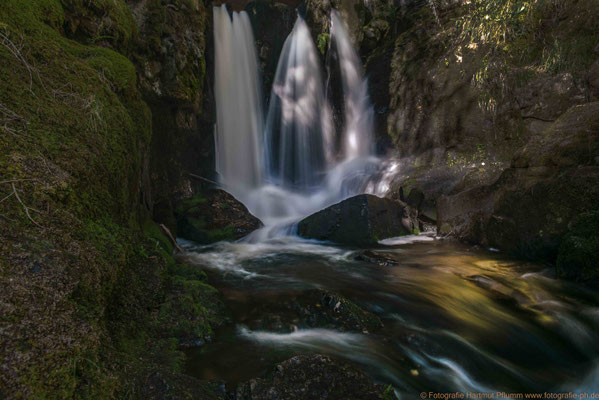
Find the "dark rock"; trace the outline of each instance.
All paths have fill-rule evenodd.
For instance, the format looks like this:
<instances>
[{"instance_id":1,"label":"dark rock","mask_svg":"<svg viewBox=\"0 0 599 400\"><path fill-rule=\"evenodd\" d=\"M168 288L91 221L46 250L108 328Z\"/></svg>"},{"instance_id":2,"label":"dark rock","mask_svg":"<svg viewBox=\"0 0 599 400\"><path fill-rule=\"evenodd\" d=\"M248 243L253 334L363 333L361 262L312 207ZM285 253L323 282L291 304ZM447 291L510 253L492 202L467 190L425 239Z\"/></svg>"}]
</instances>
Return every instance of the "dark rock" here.
<instances>
[{"instance_id":1,"label":"dark rock","mask_svg":"<svg viewBox=\"0 0 599 400\"><path fill-rule=\"evenodd\" d=\"M543 136L531 141L515 155L510 168L504 170L496 182L489 185L475 186L461 192L440 198L438 202L438 227L442 233L452 233L458 238L511 252L521 256L544 259L551 262L555 262L560 242L568 231L568 225L577 215L599 208L599 168L594 165L594 158L599 152L599 102L580 106L574 106L547 129Z\"/></svg>"},{"instance_id":2,"label":"dark rock","mask_svg":"<svg viewBox=\"0 0 599 400\"><path fill-rule=\"evenodd\" d=\"M558 272L558 276L569 279L586 282L599 282L599 210L582 214L575 218L570 225L570 229L560 247L557 262Z\"/></svg>"},{"instance_id":3,"label":"dark rock","mask_svg":"<svg viewBox=\"0 0 599 400\"><path fill-rule=\"evenodd\" d=\"M363 246L375 244L382 239L410 234L418 227L415 210L402 202L370 195L358 195L331 206L306 218L299 223L298 234L303 237L334 242L342 244Z\"/></svg>"},{"instance_id":4,"label":"dark rock","mask_svg":"<svg viewBox=\"0 0 599 400\"><path fill-rule=\"evenodd\" d=\"M147 400L170 399L222 400L224 397L218 383L208 383L184 374L178 373L174 373L166 369L148 369L145 374L141 374L136 379L136 385L139 389L138 396Z\"/></svg>"},{"instance_id":5,"label":"dark rock","mask_svg":"<svg viewBox=\"0 0 599 400\"><path fill-rule=\"evenodd\" d=\"M250 213L245 206L228 193L218 189L214 189L196 195L180 203L175 210L175 214L177 221L177 233L180 237L200 243L210 243L223 240L236 240L263 226L261 221Z\"/></svg>"},{"instance_id":6,"label":"dark rock","mask_svg":"<svg viewBox=\"0 0 599 400\"><path fill-rule=\"evenodd\" d=\"M379 251L367 250L356 256L356 260L363 261L374 264L377 264L383 266L396 266L400 264L388 253L381 252Z\"/></svg>"},{"instance_id":7,"label":"dark rock","mask_svg":"<svg viewBox=\"0 0 599 400\"><path fill-rule=\"evenodd\" d=\"M338 330L367 333L375 332L383 327L382 321L375 315L361 308L350 300L338 294L320 289L313 289L290 296L288 295L272 298L267 302L261 299L254 304L249 303L252 311L247 314L243 322L253 330L264 330L288 333L298 329L307 328L325 328Z\"/></svg>"},{"instance_id":8,"label":"dark rock","mask_svg":"<svg viewBox=\"0 0 599 400\"><path fill-rule=\"evenodd\" d=\"M290 400L337 400L377 400L382 398L386 388L382 385L374 384L371 379L355 367L345 362L338 361L324 355L300 355L283 362L277 366L269 377L261 379L253 379L237 388L234 399L239 400L277 400L281 399Z\"/></svg>"}]
</instances>

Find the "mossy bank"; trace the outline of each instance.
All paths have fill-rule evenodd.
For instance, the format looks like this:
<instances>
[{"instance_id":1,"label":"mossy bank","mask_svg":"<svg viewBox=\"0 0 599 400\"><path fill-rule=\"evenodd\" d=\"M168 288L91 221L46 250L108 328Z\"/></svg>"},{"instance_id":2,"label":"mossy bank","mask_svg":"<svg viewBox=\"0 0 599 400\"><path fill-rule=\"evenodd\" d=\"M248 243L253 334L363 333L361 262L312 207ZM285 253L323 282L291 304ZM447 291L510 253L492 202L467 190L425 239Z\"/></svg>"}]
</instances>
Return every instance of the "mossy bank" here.
<instances>
[{"instance_id":1,"label":"mossy bank","mask_svg":"<svg viewBox=\"0 0 599 400\"><path fill-rule=\"evenodd\" d=\"M0 398L133 398L159 396L151 391L166 390L162 395L189 396L189 387L211 399L212 388L177 374L182 358L178 348L182 342L207 337L222 319L217 292L205 282L204 274L172 260L172 245L152 219L153 209L150 158L152 143L158 140L153 132L153 120L143 68L153 60L152 46L160 46L161 32L155 42L141 40L140 29L130 7L124 1L8 0L0 8L0 263ZM195 104L206 69L201 61L195 59L187 66L178 66L189 74L179 74L168 90L188 103ZM204 4L191 1L176 5L182 14L187 6L203 24ZM163 3L150 4L164 13ZM167 389L153 381L168 381ZM203 33L206 24L197 26ZM196 43L203 48L203 38Z\"/></svg>"}]
</instances>

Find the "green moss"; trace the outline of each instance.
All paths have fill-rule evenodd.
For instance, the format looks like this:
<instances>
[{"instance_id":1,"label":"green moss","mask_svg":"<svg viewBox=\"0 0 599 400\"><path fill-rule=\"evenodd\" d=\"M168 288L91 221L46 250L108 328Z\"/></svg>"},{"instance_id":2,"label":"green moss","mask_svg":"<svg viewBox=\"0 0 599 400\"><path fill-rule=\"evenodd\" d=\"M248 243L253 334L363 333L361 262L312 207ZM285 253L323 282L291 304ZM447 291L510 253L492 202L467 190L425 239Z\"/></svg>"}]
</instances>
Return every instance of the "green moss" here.
<instances>
[{"instance_id":1,"label":"green moss","mask_svg":"<svg viewBox=\"0 0 599 400\"><path fill-rule=\"evenodd\" d=\"M148 219L143 225L143 229L147 237L151 239L156 241L159 246L170 256L174 250L173 244L171 242L162 231L160 227L154 222Z\"/></svg>"},{"instance_id":2,"label":"green moss","mask_svg":"<svg viewBox=\"0 0 599 400\"><path fill-rule=\"evenodd\" d=\"M184 200L177 206L175 212L179 214L184 214L193 210L201 207L206 204L207 200L204 196L195 194L193 197Z\"/></svg>"},{"instance_id":3,"label":"green moss","mask_svg":"<svg viewBox=\"0 0 599 400\"><path fill-rule=\"evenodd\" d=\"M3 395L27 398L127 398L132 385L132 377L161 363L174 368L181 364L181 354L176 349L177 339L157 331L153 315L178 290L195 303L188 312L200 310L205 318L184 332L208 332L216 314L211 309L214 290L201 281L203 274L176 265L171 256L172 247L156 225L146 221L148 212L140 202L144 152L150 145L152 120L150 112L137 88L135 67L123 54L94 44L109 45L125 54L135 33L133 20L124 0L30 0L6 0L0 9L0 27L5 45L0 45L0 105L11 112L0 114L0 181L13 180L22 201L30 211L31 220L21 203L12 197L0 203L0 279L13 281L9 293L0 293L0 299L11 304L14 311L2 317L29 339L25 342L9 336L0 350L0 358L10 361L10 381ZM68 22L83 16L96 17L103 23L97 33L111 32L112 38L67 38L62 34L70 34ZM20 54L16 57L8 48L9 42L17 44ZM0 184L0 197L4 198L11 185Z\"/></svg>"},{"instance_id":4,"label":"green moss","mask_svg":"<svg viewBox=\"0 0 599 400\"><path fill-rule=\"evenodd\" d=\"M67 19L70 23L70 29L75 34L75 38L79 39L85 44L95 44L102 41L109 42L113 48L126 53L138 33L135 21L127 5L124 0L60 0L67 14ZM76 32L80 20L90 20L97 24L92 31L84 32Z\"/></svg>"},{"instance_id":5,"label":"green moss","mask_svg":"<svg viewBox=\"0 0 599 400\"><path fill-rule=\"evenodd\" d=\"M320 51L323 55L325 54L329 44L330 40L330 35L327 33L322 33L318 35L317 40L317 46Z\"/></svg>"},{"instance_id":6,"label":"green moss","mask_svg":"<svg viewBox=\"0 0 599 400\"><path fill-rule=\"evenodd\" d=\"M160 308L156 315L156 328L166 337L174 337L184 341L202 339L213 334L212 325L220 323L221 317L215 311L221 308L216 289L200 281L177 275L172 280L172 291Z\"/></svg>"}]
</instances>

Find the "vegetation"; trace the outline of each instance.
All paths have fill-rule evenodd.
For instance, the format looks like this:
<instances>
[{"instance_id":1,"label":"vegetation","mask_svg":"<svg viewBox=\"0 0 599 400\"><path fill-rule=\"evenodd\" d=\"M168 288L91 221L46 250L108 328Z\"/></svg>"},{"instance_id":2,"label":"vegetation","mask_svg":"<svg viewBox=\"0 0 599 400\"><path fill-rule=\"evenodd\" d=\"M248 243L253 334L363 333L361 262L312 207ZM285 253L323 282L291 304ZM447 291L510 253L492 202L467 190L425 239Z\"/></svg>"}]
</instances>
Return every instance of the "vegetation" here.
<instances>
[{"instance_id":1,"label":"vegetation","mask_svg":"<svg viewBox=\"0 0 599 400\"><path fill-rule=\"evenodd\" d=\"M218 305L213 288L202 282L202 277L178 266L171 257L172 245L150 218L142 200L149 188L141 184L152 133L150 112L138 88L136 68L127 57L138 31L124 0L36 0L32 1L6 0L0 10L0 217L0 324L8 330L0 352L4 367L0 372L0 398L125 398L138 396L137 380L153 369L177 369L182 359L178 347L179 333L200 337L210 333ZM181 293L195 311L201 310L192 325L184 330L164 333L162 315L176 296ZM100 17L101 25L90 39L70 29L81 19Z\"/></svg>"},{"instance_id":2,"label":"vegetation","mask_svg":"<svg viewBox=\"0 0 599 400\"><path fill-rule=\"evenodd\" d=\"M459 17L455 19L454 38L456 45L455 52L459 60L466 56L475 57L479 60L480 66L473 76L473 84L482 90L483 100L481 104L489 110L494 111L497 100L506 94L511 86L519 86L529 81L536 75L545 73L554 74L568 71L576 76L584 73L594 61L593 51L598 39L599 24L589 11L596 5L592 0L578 0L571 2L560 0L472 0L464 9ZM560 23L566 19L569 23Z\"/></svg>"}]
</instances>

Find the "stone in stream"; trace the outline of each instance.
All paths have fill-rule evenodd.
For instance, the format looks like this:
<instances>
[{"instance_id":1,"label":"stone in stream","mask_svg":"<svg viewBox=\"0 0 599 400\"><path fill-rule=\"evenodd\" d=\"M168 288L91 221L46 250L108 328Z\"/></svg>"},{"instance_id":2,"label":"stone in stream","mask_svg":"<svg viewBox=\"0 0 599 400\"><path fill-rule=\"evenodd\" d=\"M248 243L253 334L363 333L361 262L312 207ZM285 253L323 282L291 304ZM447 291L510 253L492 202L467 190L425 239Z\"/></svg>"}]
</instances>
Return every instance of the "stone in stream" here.
<instances>
[{"instance_id":1,"label":"stone in stream","mask_svg":"<svg viewBox=\"0 0 599 400\"><path fill-rule=\"evenodd\" d=\"M262 222L250 213L244 205L227 192L219 189L213 189L205 192L199 193L188 199L184 200L176 207L175 214L177 221L177 236L202 244L206 244L224 240L236 240L263 226Z\"/></svg>"},{"instance_id":2,"label":"stone in stream","mask_svg":"<svg viewBox=\"0 0 599 400\"><path fill-rule=\"evenodd\" d=\"M354 258L359 261L364 261L369 263L376 264L383 266L396 266L400 265L392 253L388 253L377 251L371 250L367 250L360 253L360 254Z\"/></svg>"},{"instance_id":3,"label":"stone in stream","mask_svg":"<svg viewBox=\"0 0 599 400\"><path fill-rule=\"evenodd\" d=\"M378 400L384 398L385 392L385 386L375 383L364 373L349 363L335 360L329 356L318 355L298 355L277 365L270 375L265 378L253 379L239 386L232 398L236 400L307 400L342 400Z\"/></svg>"},{"instance_id":4,"label":"stone in stream","mask_svg":"<svg viewBox=\"0 0 599 400\"><path fill-rule=\"evenodd\" d=\"M303 237L349 245L364 246L372 245L383 239L411 234L418 228L417 211L400 201L365 194L352 197L318 212L306 218L299 223L298 234Z\"/></svg>"},{"instance_id":5,"label":"stone in stream","mask_svg":"<svg viewBox=\"0 0 599 400\"><path fill-rule=\"evenodd\" d=\"M379 317L363 309L350 300L338 294L320 289L311 289L291 296L287 295L281 297L277 297L266 303L258 298L256 305L251 305L251 311L244 322L253 330L262 330L288 333L297 329L318 328L334 329L339 331L369 333L376 332L382 328L383 324Z\"/></svg>"}]
</instances>

